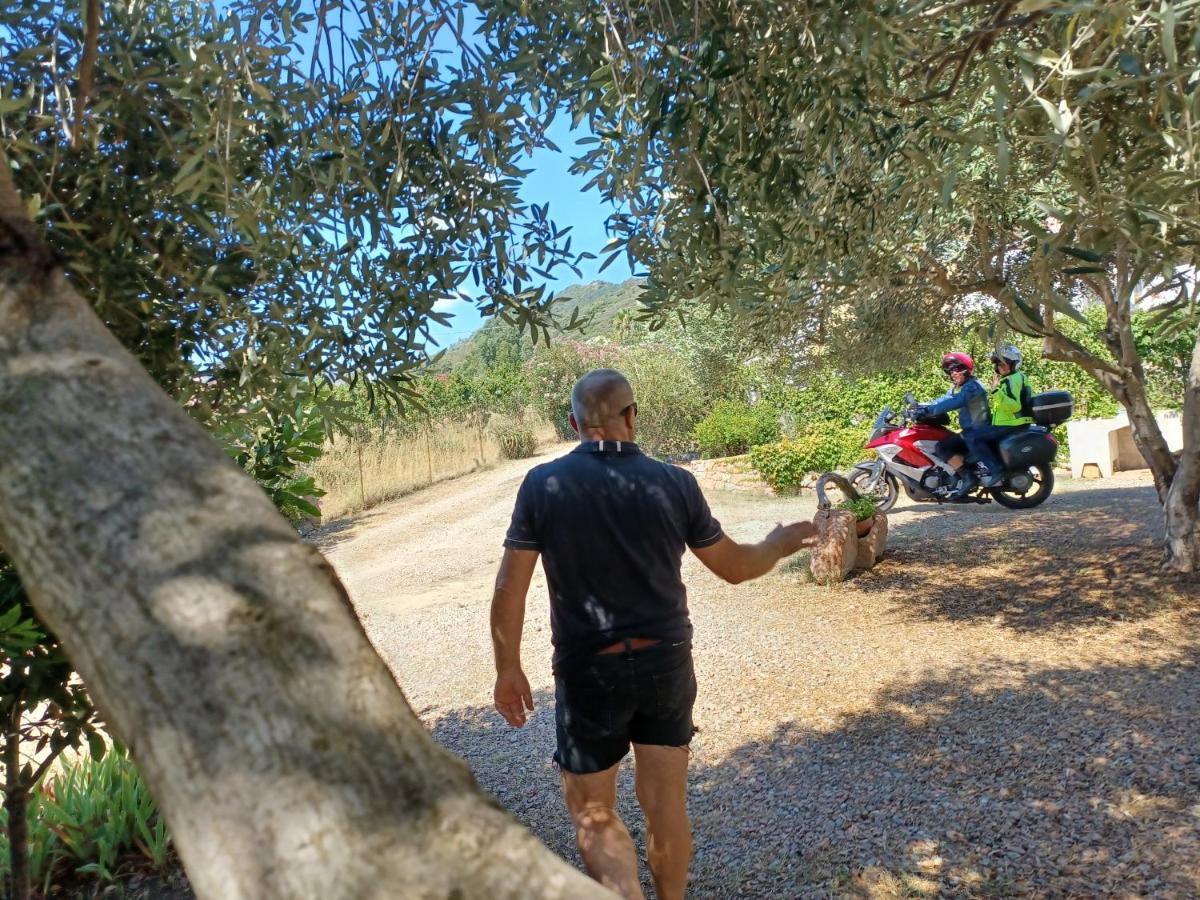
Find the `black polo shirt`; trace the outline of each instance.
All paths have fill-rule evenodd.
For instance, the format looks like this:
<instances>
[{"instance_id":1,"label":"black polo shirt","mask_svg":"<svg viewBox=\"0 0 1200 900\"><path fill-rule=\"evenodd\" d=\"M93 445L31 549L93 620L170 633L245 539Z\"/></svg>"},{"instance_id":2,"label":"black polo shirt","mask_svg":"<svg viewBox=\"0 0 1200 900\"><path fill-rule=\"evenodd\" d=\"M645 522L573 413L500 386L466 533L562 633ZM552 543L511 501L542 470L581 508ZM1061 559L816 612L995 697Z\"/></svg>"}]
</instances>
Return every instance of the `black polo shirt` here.
<instances>
[{"instance_id":1,"label":"black polo shirt","mask_svg":"<svg viewBox=\"0 0 1200 900\"><path fill-rule=\"evenodd\" d=\"M632 442L601 441L584 443L565 456L531 469L520 487L505 547L540 551L548 582L555 663L599 649L624 637L646 637L672 641L690 639L692 631L680 569L685 547L702 548L717 543L722 536L721 526L713 516L694 476L684 469L649 458Z\"/></svg>"}]
</instances>

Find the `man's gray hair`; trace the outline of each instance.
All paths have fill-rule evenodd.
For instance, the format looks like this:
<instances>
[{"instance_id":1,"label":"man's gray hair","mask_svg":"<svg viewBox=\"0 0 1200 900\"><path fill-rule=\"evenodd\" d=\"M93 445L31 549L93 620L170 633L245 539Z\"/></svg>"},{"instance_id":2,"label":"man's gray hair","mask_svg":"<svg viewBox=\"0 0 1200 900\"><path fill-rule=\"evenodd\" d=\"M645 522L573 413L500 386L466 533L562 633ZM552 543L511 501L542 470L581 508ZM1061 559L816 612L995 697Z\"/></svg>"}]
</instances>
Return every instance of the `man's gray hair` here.
<instances>
[{"instance_id":1,"label":"man's gray hair","mask_svg":"<svg viewBox=\"0 0 1200 900\"><path fill-rule=\"evenodd\" d=\"M572 390L571 399L572 412L579 427L600 427L618 417L622 411L634 402L633 390L627 378L619 371L607 368L594 370L581 377Z\"/></svg>"}]
</instances>

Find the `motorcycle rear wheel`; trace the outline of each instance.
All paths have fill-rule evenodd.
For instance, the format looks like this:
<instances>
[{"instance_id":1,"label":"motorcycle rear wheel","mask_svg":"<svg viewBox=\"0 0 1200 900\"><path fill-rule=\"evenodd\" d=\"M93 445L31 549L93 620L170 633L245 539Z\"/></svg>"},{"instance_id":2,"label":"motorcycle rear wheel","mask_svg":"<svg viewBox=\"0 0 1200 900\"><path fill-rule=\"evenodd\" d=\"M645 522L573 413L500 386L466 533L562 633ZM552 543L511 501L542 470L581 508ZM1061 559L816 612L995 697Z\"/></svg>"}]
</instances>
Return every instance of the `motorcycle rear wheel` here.
<instances>
[{"instance_id":1,"label":"motorcycle rear wheel","mask_svg":"<svg viewBox=\"0 0 1200 900\"><path fill-rule=\"evenodd\" d=\"M899 493L899 486L895 477L892 473L884 471L875 486L874 490L867 490L866 485L873 473L865 469L855 469L849 480L851 485L862 496L869 496L875 503L877 513L881 514L889 511L896 503Z\"/></svg>"},{"instance_id":2,"label":"motorcycle rear wheel","mask_svg":"<svg viewBox=\"0 0 1200 900\"><path fill-rule=\"evenodd\" d=\"M1005 485L990 489L991 496L1001 505L1011 509L1029 509L1040 505L1051 495L1054 485L1054 474L1052 469L1047 463L1030 466L1027 472L1033 483L1025 492L1018 492L1008 488L1010 472L1006 477Z\"/></svg>"}]
</instances>

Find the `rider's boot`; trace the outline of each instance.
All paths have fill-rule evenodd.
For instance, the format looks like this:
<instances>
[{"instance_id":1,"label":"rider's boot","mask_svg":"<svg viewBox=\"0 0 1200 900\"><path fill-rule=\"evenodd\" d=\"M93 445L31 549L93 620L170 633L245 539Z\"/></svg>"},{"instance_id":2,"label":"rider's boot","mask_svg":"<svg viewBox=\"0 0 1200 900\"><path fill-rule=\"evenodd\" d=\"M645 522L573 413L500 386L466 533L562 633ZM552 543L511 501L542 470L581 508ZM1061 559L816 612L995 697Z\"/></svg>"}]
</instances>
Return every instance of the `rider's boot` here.
<instances>
[{"instance_id":1,"label":"rider's boot","mask_svg":"<svg viewBox=\"0 0 1200 900\"><path fill-rule=\"evenodd\" d=\"M1003 483L1003 475L994 473L982 465L977 466L977 478L980 485L987 488L995 487Z\"/></svg>"},{"instance_id":2,"label":"rider's boot","mask_svg":"<svg viewBox=\"0 0 1200 900\"><path fill-rule=\"evenodd\" d=\"M970 468L964 466L958 473L960 480L959 486L949 495L949 500L958 500L965 499L980 483Z\"/></svg>"}]
</instances>

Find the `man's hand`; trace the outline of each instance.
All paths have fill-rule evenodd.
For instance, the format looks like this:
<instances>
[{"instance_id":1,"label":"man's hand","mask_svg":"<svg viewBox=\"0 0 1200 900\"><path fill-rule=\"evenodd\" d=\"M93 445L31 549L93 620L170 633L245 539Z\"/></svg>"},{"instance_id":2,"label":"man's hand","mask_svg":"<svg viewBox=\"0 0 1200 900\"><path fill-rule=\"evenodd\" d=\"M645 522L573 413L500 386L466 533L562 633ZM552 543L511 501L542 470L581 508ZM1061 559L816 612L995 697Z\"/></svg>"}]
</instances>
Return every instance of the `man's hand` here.
<instances>
[{"instance_id":1,"label":"man's hand","mask_svg":"<svg viewBox=\"0 0 1200 900\"><path fill-rule=\"evenodd\" d=\"M762 576L771 570L779 560L794 553L815 537L816 531L813 522L804 521L786 525L778 525L758 544L739 544L724 534L716 544L701 548L694 548L693 552L710 571L731 584L737 584Z\"/></svg>"},{"instance_id":2,"label":"man's hand","mask_svg":"<svg viewBox=\"0 0 1200 900\"><path fill-rule=\"evenodd\" d=\"M774 545L778 550L781 557L786 557L796 552L808 543L816 534L815 525L810 521L801 521L787 525L777 524L768 535L766 540Z\"/></svg>"},{"instance_id":3,"label":"man's hand","mask_svg":"<svg viewBox=\"0 0 1200 900\"><path fill-rule=\"evenodd\" d=\"M998 373L993 375L990 381L990 385L992 390L998 388L1000 381L1000 377Z\"/></svg>"},{"instance_id":4,"label":"man's hand","mask_svg":"<svg viewBox=\"0 0 1200 900\"><path fill-rule=\"evenodd\" d=\"M529 682L520 668L499 673L497 677L494 690L495 707L510 725L518 728L524 725L527 719L527 712L533 712L533 701Z\"/></svg>"}]
</instances>

